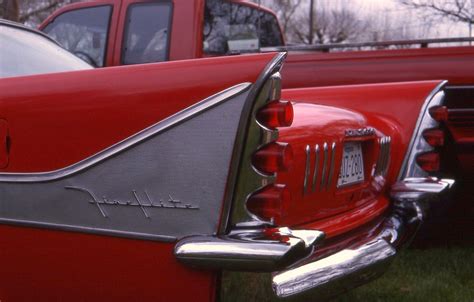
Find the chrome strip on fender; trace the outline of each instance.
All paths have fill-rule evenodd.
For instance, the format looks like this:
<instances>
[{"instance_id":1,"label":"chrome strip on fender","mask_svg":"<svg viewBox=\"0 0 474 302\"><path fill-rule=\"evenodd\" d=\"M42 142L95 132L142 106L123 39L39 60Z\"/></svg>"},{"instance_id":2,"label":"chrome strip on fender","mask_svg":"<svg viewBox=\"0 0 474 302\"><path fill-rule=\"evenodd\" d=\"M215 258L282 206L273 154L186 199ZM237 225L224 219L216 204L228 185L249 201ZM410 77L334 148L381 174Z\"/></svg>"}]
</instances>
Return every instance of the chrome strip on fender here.
<instances>
[{"instance_id":1,"label":"chrome strip on fender","mask_svg":"<svg viewBox=\"0 0 474 302\"><path fill-rule=\"evenodd\" d=\"M321 177L320 191L324 190L326 182L326 172L327 168L328 152L328 144L325 142L323 146L323 167Z\"/></svg>"},{"instance_id":2,"label":"chrome strip on fender","mask_svg":"<svg viewBox=\"0 0 474 302\"><path fill-rule=\"evenodd\" d=\"M55 171L35 173L0 173L0 182L45 182L60 179L77 173L97 164L102 161L115 155L145 140L185 121L227 100L231 97L241 93L250 87L252 83L242 83L225 90L193 105L159 122L100 152L72 165Z\"/></svg>"},{"instance_id":3,"label":"chrome strip on fender","mask_svg":"<svg viewBox=\"0 0 474 302\"><path fill-rule=\"evenodd\" d=\"M319 166L318 168L319 162L319 153L320 147L319 149L319 144L316 144L314 149L315 151L316 156L315 161L314 169L312 186L312 190L313 192L316 191L316 187L317 181L318 172Z\"/></svg>"},{"instance_id":4,"label":"chrome strip on fender","mask_svg":"<svg viewBox=\"0 0 474 302\"><path fill-rule=\"evenodd\" d=\"M333 177L335 165L335 160L336 144L334 141L331 146L331 153L330 168L327 183L326 189L330 188L331 182Z\"/></svg>"},{"instance_id":5,"label":"chrome strip on fender","mask_svg":"<svg viewBox=\"0 0 474 302\"><path fill-rule=\"evenodd\" d=\"M308 192L308 186L310 170L310 162L311 158L310 147L309 145L306 145L305 149L306 159L306 163L304 179L303 190L303 194L307 194Z\"/></svg>"}]
</instances>

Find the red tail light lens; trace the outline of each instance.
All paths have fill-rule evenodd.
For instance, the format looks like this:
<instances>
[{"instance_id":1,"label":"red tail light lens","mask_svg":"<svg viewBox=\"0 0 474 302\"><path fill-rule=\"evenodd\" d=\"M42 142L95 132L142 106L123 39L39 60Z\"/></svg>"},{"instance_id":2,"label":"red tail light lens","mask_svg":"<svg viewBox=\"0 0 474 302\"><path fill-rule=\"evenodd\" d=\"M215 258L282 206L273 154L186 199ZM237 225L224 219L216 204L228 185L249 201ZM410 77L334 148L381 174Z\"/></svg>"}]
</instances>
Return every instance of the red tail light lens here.
<instances>
[{"instance_id":1,"label":"red tail light lens","mask_svg":"<svg viewBox=\"0 0 474 302\"><path fill-rule=\"evenodd\" d=\"M422 169L427 172L434 172L439 171L440 167L440 157L438 153L434 152L431 152L427 153L421 154L417 156L417 163L420 167Z\"/></svg>"},{"instance_id":2,"label":"red tail light lens","mask_svg":"<svg viewBox=\"0 0 474 302\"><path fill-rule=\"evenodd\" d=\"M445 135L443 131L439 129L429 129L424 132L423 135L424 138L428 144L435 147L439 146L443 146L444 144Z\"/></svg>"},{"instance_id":3,"label":"red tail light lens","mask_svg":"<svg viewBox=\"0 0 474 302\"><path fill-rule=\"evenodd\" d=\"M270 174L280 171L288 171L293 161L293 153L292 149L290 145L286 143L275 143L275 142L267 145L262 148L255 153L253 157L253 165L259 170L265 173Z\"/></svg>"},{"instance_id":4,"label":"red tail light lens","mask_svg":"<svg viewBox=\"0 0 474 302\"><path fill-rule=\"evenodd\" d=\"M262 219L269 221L273 220L277 221L281 218L283 214L284 206L288 204L291 198L289 189L284 185L278 185L269 185L258 191L251 196L247 201L247 207L248 211Z\"/></svg>"},{"instance_id":5,"label":"red tail light lens","mask_svg":"<svg viewBox=\"0 0 474 302\"><path fill-rule=\"evenodd\" d=\"M448 120L448 110L446 106L437 106L429 109L429 112L432 118L437 121L439 122L443 122Z\"/></svg>"},{"instance_id":6,"label":"red tail light lens","mask_svg":"<svg viewBox=\"0 0 474 302\"><path fill-rule=\"evenodd\" d=\"M274 101L269 103L258 111L257 116L258 121L268 128L273 129L279 127L287 127L292 125L294 113L293 108L292 102L284 101Z\"/></svg>"}]
</instances>

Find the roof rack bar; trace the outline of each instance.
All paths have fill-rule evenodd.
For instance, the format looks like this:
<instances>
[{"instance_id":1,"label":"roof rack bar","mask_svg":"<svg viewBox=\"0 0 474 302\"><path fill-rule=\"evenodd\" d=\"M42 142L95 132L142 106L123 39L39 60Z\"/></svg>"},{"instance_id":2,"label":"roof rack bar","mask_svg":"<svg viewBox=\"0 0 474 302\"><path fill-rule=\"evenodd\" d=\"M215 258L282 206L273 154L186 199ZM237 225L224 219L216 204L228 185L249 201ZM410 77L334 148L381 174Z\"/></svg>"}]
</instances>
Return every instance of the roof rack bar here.
<instances>
[{"instance_id":1,"label":"roof rack bar","mask_svg":"<svg viewBox=\"0 0 474 302\"><path fill-rule=\"evenodd\" d=\"M376 42L348 43L326 44L297 45L282 46L272 47L267 47L261 48L261 52L288 51L328 51L332 49L351 48L375 47L379 47L381 48L391 46L418 45L422 48L426 48L429 44L442 43L449 43L472 42L474 41L474 37L458 37L454 38L425 39L407 40L399 40Z\"/></svg>"}]
</instances>

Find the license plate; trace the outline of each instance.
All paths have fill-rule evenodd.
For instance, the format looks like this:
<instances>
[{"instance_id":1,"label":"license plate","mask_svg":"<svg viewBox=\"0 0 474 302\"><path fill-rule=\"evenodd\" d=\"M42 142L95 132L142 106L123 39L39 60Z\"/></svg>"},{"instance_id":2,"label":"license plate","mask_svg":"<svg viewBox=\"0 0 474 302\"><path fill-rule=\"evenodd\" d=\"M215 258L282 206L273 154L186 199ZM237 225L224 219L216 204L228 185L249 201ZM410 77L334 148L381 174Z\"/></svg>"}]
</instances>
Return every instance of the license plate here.
<instances>
[{"instance_id":1,"label":"license plate","mask_svg":"<svg viewBox=\"0 0 474 302\"><path fill-rule=\"evenodd\" d=\"M361 143L355 142L351 142L344 145L343 154L340 173L339 176L337 186L340 187L362 182L364 181L364 171L363 156L362 152Z\"/></svg>"}]
</instances>

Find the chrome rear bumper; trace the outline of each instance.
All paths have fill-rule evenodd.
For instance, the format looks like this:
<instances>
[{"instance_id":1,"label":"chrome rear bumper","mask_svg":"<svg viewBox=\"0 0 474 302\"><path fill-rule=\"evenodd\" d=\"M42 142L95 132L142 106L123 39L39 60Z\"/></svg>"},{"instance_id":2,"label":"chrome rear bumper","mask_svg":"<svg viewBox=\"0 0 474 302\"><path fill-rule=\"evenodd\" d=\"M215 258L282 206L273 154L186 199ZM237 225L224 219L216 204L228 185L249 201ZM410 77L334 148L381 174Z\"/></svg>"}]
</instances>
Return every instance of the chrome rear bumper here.
<instances>
[{"instance_id":1,"label":"chrome rear bumper","mask_svg":"<svg viewBox=\"0 0 474 302\"><path fill-rule=\"evenodd\" d=\"M433 178L404 179L392 187L391 196L393 203L390 214L386 217L376 230L370 232L354 243L346 244L329 255L318 256L318 251L325 246L323 233L315 230L293 230L286 228L271 228L256 230L242 229L221 237L211 236L196 236L185 238L178 243L175 249L175 255L180 261L196 267L245 271L272 271L272 289L278 298L324 297L333 296L374 279L386 270L399 249L412 240L423 220L428 203L453 186L453 180L440 180Z\"/></svg>"}]
</instances>

